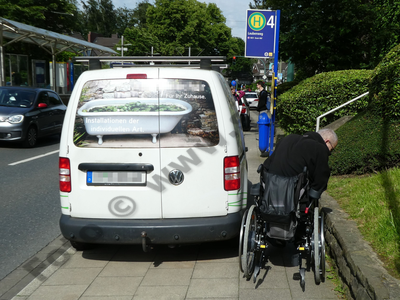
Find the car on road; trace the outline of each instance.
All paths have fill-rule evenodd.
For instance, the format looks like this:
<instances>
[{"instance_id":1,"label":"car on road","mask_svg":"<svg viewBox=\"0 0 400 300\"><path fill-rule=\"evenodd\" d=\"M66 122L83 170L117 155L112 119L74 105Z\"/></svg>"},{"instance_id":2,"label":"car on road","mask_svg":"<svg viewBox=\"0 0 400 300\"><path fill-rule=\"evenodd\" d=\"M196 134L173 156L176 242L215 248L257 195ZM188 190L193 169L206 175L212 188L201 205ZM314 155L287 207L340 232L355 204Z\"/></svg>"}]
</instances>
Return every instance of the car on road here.
<instances>
[{"instance_id":1,"label":"car on road","mask_svg":"<svg viewBox=\"0 0 400 300\"><path fill-rule=\"evenodd\" d=\"M246 92L245 95L247 101L250 108L256 108L258 105L258 96L256 92Z\"/></svg>"},{"instance_id":2,"label":"car on road","mask_svg":"<svg viewBox=\"0 0 400 300\"><path fill-rule=\"evenodd\" d=\"M0 89L0 141L13 142L21 142L24 147L33 147L36 145L38 138L61 133L63 121L67 107L66 107L57 93L49 89L25 87L3 86Z\"/></svg>"}]
</instances>

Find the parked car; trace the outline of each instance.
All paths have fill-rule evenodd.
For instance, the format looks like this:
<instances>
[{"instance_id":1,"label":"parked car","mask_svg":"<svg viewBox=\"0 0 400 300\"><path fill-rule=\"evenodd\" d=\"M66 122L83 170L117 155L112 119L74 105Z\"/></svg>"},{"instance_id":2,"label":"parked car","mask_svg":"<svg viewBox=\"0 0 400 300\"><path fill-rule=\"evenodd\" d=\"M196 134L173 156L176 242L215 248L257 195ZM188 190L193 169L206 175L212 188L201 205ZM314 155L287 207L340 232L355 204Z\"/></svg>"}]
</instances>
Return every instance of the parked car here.
<instances>
[{"instance_id":1,"label":"parked car","mask_svg":"<svg viewBox=\"0 0 400 300\"><path fill-rule=\"evenodd\" d=\"M241 99L242 100L242 104L239 108L240 112L240 119L242 123L243 132L244 131L250 131L251 127L250 108L246 95L244 94Z\"/></svg>"},{"instance_id":2,"label":"parked car","mask_svg":"<svg viewBox=\"0 0 400 300\"><path fill-rule=\"evenodd\" d=\"M246 92L245 95L246 98L250 108L256 108L258 105L258 96L256 92Z\"/></svg>"},{"instance_id":3,"label":"parked car","mask_svg":"<svg viewBox=\"0 0 400 300\"><path fill-rule=\"evenodd\" d=\"M59 159L61 216L60 227L62 234L79 251L93 244L140 244L145 252L151 244L163 244L172 245L227 240L238 236L242 217L247 204L247 189L248 185L246 151L239 115L229 87L221 73L210 70L173 68L153 67L129 68L86 71L79 77L69 101L61 137Z\"/></svg>"},{"instance_id":4,"label":"parked car","mask_svg":"<svg viewBox=\"0 0 400 300\"><path fill-rule=\"evenodd\" d=\"M43 137L61 133L63 121L67 107L63 103L59 95L55 92L49 89L7 86L4 86L0 88L0 141L15 142L20 142L26 147L33 147L37 144L37 139Z\"/></svg>"}]
</instances>

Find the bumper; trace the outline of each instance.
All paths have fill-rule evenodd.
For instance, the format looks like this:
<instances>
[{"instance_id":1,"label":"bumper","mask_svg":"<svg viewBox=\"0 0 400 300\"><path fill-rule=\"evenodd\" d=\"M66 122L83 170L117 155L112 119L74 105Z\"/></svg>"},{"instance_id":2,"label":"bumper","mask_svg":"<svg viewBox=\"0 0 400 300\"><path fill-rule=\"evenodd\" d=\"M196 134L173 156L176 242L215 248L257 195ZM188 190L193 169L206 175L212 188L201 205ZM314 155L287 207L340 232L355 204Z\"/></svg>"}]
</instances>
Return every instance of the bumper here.
<instances>
[{"instance_id":1,"label":"bumper","mask_svg":"<svg viewBox=\"0 0 400 300\"><path fill-rule=\"evenodd\" d=\"M73 218L67 215L62 215L60 219L60 228L63 235L66 239L78 242L101 244L142 244L142 232L146 232L147 236L147 243L154 244L184 244L191 243L208 242L231 239L239 235L242 216L242 212L239 212L221 217L194 218L182 219L146 219L138 220L92 219Z\"/></svg>"},{"instance_id":2,"label":"bumper","mask_svg":"<svg viewBox=\"0 0 400 300\"><path fill-rule=\"evenodd\" d=\"M0 141L17 141L22 140L22 130L6 130L2 128L0 128Z\"/></svg>"}]
</instances>

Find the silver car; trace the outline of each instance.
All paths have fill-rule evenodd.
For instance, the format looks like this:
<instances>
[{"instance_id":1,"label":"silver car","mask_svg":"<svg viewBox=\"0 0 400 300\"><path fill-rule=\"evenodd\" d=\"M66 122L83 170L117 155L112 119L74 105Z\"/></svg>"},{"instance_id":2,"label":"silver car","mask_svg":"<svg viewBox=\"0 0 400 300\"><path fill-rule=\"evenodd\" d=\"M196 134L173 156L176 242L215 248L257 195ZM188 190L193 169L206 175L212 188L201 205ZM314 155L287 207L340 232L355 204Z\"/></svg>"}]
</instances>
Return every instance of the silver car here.
<instances>
[{"instance_id":1,"label":"silver car","mask_svg":"<svg viewBox=\"0 0 400 300\"><path fill-rule=\"evenodd\" d=\"M247 92L246 91L245 96L250 108L256 108L258 105L258 96L256 92Z\"/></svg>"}]
</instances>

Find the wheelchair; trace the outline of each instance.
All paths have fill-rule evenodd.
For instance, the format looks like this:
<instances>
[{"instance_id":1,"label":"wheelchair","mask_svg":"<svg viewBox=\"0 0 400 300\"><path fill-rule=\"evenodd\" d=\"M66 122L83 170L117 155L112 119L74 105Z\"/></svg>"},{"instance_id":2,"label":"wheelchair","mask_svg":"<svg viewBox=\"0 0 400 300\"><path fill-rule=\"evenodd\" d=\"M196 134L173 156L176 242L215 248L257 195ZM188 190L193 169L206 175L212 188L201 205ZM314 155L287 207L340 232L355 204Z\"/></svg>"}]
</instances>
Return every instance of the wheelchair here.
<instances>
[{"instance_id":1,"label":"wheelchair","mask_svg":"<svg viewBox=\"0 0 400 300\"><path fill-rule=\"evenodd\" d=\"M324 215L319 212L319 199L309 197L309 182L306 167L300 175L293 177L282 177L267 172L262 164L257 171L260 175L260 182L252 186L250 194L254 197L254 203L244 213L241 224L239 242L239 263L240 269L244 274L246 280L250 280L252 276L254 284L261 269L265 267L267 260L267 250L270 245L283 247L288 243L293 242L296 248L295 263L299 265L300 285L303 291L305 290L305 272L313 269L315 282L317 285L325 281L325 250L324 227ZM303 258L306 262L306 269L302 265Z\"/></svg>"}]
</instances>

